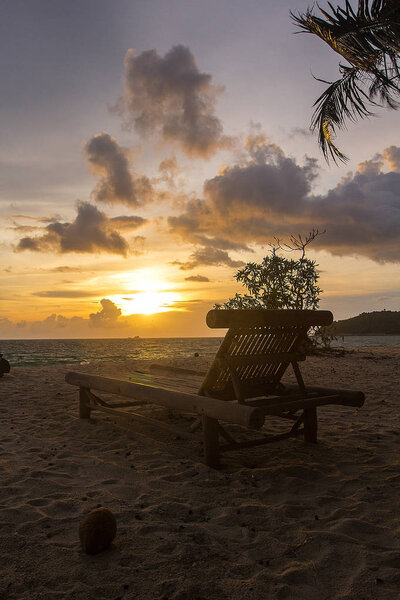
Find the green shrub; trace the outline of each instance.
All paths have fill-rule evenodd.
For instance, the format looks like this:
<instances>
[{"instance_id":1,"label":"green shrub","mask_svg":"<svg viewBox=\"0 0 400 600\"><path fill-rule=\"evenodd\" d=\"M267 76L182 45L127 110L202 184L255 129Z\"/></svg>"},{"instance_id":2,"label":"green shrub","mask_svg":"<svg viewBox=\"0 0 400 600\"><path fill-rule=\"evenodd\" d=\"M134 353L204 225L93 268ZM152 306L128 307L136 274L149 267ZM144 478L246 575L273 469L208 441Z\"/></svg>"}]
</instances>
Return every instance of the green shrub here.
<instances>
[{"instance_id":1,"label":"green shrub","mask_svg":"<svg viewBox=\"0 0 400 600\"><path fill-rule=\"evenodd\" d=\"M250 262L236 272L235 279L247 289L247 293L237 293L225 303L215 305L216 309L254 309L258 308L273 309L303 309L316 310L319 305L321 289L318 285L319 275L317 263L306 256L306 247L321 233L314 228L304 239L300 234L297 238L291 235L290 244L282 244L279 239L275 239L275 244L270 244L270 252L260 263ZM311 340L314 347L329 348L334 338L330 332L324 328L313 328ZM295 259L284 255L293 252L300 253L300 257Z\"/></svg>"}]
</instances>

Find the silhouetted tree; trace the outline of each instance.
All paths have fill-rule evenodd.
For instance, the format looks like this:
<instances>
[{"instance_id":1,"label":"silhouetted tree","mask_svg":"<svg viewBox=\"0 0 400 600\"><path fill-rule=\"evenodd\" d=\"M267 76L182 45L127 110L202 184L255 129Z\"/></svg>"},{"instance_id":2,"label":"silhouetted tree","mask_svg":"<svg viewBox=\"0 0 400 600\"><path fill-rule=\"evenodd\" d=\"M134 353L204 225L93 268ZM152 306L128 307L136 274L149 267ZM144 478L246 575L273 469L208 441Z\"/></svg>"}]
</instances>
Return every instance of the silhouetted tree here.
<instances>
[{"instance_id":1,"label":"silhouetted tree","mask_svg":"<svg viewBox=\"0 0 400 600\"><path fill-rule=\"evenodd\" d=\"M283 244L279 239L275 239L275 244L270 244L270 253L259 263L250 262L236 273L235 279L247 288L248 294L237 294L225 303L215 305L215 308L235 309L246 308L289 309L316 309L319 304L319 296L322 291L317 284L319 277L316 262L306 257L306 248L320 233L315 229L304 238L300 234L297 238L291 235L290 244ZM277 251L282 251L287 253L300 252L300 257L295 259L280 255Z\"/></svg>"},{"instance_id":2,"label":"silhouetted tree","mask_svg":"<svg viewBox=\"0 0 400 600\"><path fill-rule=\"evenodd\" d=\"M275 238L275 244L270 244L270 253L259 263L250 262L236 273L235 279L246 287L249 293L241 294L237 293L225 303L215 305L215 309L255 309L259 308L272 309L309 309L313 310L318 308L322 291L318 284L319 274L317 269L318 264L306 256L306 250L308 246L321 232L314 228L305 238L292 236L288 245ZM328 350L335 338L329 328L315 326L312 330L312 337L310 341L310 348L322 347ZM278 254L279 251L286 253L299 252L301 256L295 259Z\"/></svg>"},{"instance_id":3,"label":"silhouetted tree","mask_svg":"<svg viewBox=\"0 0 400 600\"><path fill-rule=\"evenodd\" d=\"M354 120L372 116L371 107L385 105L397 109L399 105L398 101L400 78L399 64L400 50L400 0L359 0L357 12L353 9L349 1L345 0L345 7L335 7L329 2L330 13L318 7L323 16L316 16L310 8L303 14L291 15L298 27L303 31L317 35L350 64L339 64L341 78L333 82L317 79L329 85L314 104L316 108L312 118L311 129L318 130L319 143L326 159L341 160L346 161L346 157L332 141L336 130L344 128L347 119Z\"/></svg>"}]
</instances>

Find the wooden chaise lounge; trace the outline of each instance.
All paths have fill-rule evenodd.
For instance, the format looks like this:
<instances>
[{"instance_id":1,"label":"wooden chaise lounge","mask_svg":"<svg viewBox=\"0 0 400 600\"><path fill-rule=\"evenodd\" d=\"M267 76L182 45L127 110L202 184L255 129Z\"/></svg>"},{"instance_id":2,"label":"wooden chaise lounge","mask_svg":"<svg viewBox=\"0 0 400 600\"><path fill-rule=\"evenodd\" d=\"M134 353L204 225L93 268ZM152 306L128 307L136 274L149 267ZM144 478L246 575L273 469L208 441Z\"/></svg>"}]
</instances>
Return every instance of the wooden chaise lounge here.
<instances>
[{"instance_id":1,"label":"wooden chaise lounge","mask_svg":"<svg viewBox=\"0 0 400 600\"><path fill-rule=\"evenodd\" d=\"M139 373L133 374L133 381L72 372L66 374L66 382L79 387L79 413L81 418L90 418L92 409L160 426L178 433L176 429L164 422L132 411L132 407L151 404L194 414L202 421L205 462L211 467L219 468L220 452L251 447L290 437L304 436L305 442L317 442L317 406L338 405L361 407L364 402L364 395L361 391L341 390L305 385L298 363L306 358L305 354L308 344L307 332L312 327L330 325L333 319L330 311L289 310L211 310L207 316L207 325L212 328L229 328L227 333L197 393L174 389L174 379L196 375L195 371L173 368L173 380L166 384L155 375L144 376ZM256 430L261 430L267 417L279 417L294 422L289 430L278 435L266 435L263 431L260 437L238 442L222 424L229 423ZM129 401L113 403L106 402L95 395L92 390L105 392L127 397ZM283 384L281 379L290 364L293 370L298 384ZM190 433L179 430L179 434L187 437Z\"/></svg>"}]
</instances>

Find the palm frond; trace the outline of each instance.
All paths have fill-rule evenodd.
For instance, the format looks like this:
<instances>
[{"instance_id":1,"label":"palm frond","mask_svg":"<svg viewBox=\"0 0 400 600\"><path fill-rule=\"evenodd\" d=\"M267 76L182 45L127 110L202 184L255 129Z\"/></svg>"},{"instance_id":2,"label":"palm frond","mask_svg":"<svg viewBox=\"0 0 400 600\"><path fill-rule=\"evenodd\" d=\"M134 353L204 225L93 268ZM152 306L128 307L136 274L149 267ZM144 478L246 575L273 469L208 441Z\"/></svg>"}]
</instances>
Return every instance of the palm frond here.
<instances>
[{"instance_id":1,"label":"palm frond","mask_svg":"<svg viewBox=\"0 0 400 600\"><path fill-rule=\"evenodd\" d=\"M330 158L347 160L332 141L336 130L344 127L347 119L354 120L371 116L370 107L386 105L395 109L399 107L400 83L400 0L359 0L357 13L352 7L349 0L345 0L345 7L334 7L329 1L328 5L330 11L318 8L322 16L315 16L309 8L304 14L290 14L300 31L311 33L318 36L329 45L332 49L349 62L350 66L339 65L342 78L334 82L328 82L328 87L313 105L317 107L312 118L311 129L318 129L319 143L327 160Z\"/></svg>"},{"instance_id":2,"label":"palm frond","mask_svg":"<svg viewBox=\"0 0 400 600\"><path fill-rule=\"evenodd\" d=\"M333 141L336 130L344 127L347 118L353 121L358 117L367 117L373 114L367 106L368 97L360 85L362 73L361 70L355 67L348 67L342 66L341 69L343 75L341 79L330 83L328 87L321 95L314 104L316 108L312 118L311 127L312 130L318 130L318 140L327 161L330 157L336 162L337 159L344 161L347 160L346 156L337 148Z\"/></svg>"}]
</instances>

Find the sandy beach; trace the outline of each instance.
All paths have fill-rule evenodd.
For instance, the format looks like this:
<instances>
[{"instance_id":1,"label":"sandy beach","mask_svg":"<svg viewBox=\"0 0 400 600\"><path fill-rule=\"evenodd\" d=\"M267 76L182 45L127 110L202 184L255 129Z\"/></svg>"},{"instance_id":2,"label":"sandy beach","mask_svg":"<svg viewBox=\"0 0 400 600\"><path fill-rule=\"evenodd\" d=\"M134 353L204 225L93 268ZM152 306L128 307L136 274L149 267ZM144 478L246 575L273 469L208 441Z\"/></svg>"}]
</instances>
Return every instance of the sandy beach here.
<instances>
[{"instance_id":1,"label":"sandy beach","mask_svg":"<svg viewBox=\"0 0 400 600\"><path fill-rule=\"evenodd\" d=\"M227 455L219 472L204 466L199 438L185 441L142 425L128 427L96 413L90 421L78 419L77 389L64 383L65 373L76 366L19 368L0 379L0 538L0 600L118 599L163 600L307 600L395 599L400 593L400 347L363 348L343 356L310 356L302 367L306 383L363 390L367 398L363 408L325 407L319 409L319 444L307 445L300 440L290 440ZM117 520L118 532L111 549L94 556L84 554L79 546L78 527L86 513L101 505L113 511ZM80 370L125 377L142 364L128 362L81 366ZM200 357L178 362L180 366L204 369L209 359ZM162 419L186 421L164 411Z\"/></svg>"}]
</instances>

